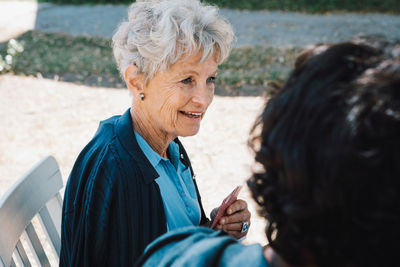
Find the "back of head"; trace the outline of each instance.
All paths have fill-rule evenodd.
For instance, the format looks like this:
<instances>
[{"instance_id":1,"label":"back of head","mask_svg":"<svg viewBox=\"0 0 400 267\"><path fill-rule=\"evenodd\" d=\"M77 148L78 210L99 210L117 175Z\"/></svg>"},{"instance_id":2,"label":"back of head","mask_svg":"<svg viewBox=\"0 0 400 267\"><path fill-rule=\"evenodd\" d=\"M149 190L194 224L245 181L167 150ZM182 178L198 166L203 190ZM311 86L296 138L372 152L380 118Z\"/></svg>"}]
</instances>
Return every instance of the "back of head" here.
<instances>
[{"instance_id":1,"label":"back of head","mask_svg":"<svg viewBox=\"0 0 400 267\"><path fill-rule=\"evenodd\" d=\"M255 199L260 206L260 212L268 221L266 232L271 245L288 263L297 265L316 264L320 266L389 266L395 262L400 234L400 65L399 50L382 43L373 45L349 43L330 45L319 45L301 55L296 62L296 68L278 94L269 100L260 120L262 128L259 147L256 151L256 160L263 165L264 171L254 174L248 183Z\"/></svg>"}]
</instances>

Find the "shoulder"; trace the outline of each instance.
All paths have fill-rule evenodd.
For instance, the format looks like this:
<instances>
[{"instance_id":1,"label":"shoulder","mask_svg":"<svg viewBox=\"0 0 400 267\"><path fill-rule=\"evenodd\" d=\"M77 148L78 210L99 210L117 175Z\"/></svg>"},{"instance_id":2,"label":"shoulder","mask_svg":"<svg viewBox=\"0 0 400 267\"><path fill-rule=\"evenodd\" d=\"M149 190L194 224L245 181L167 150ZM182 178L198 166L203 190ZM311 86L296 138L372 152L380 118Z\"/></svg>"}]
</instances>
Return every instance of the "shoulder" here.
<instances>
[{"instance_id":1,"label":"shoulder","mask_svg":"<svg viewBox=\"0 0 400 267\"><path fill-rule=\"evenodd\" d=\"M70 177L79 176L96 176L100 172L110 172L116 171L119 165L116 161L120 161L121 156L118 154L121 154L115 132L115 123L119 116L115 116L101 122L95 135L80 153L75 163Z\"/></svg>"},{"instance_id":2,"label":"shoulder","mask_svg":"<svg viewBox=\"0 0 400 267\"><path fill-rule=\"evenodd\" d=\"M71 210L81 203L85 203L89 200L94 200L111 201L112 196L122 188L125 188L129 182L141 182L141 179L135 179L139 174L139 164L135 164L135 160L123 146L116 133L116 126L121 116L115 116L101 122L95 135L80 153L70 174L65 193L65 211ZM96 197L95 194L104 195L103 197ZM111 198L106 200L104 197Z\"/></svg>"},{"instance_id":3,"label":"shoulder","mask_svg":"<svg viewBox=\"0 0 400 267\"><path fill-rule=\"evenodd\" d=\"M184 266L188 265L193 266L269 266L264 257L263 248L259 245L244 245L223 232L219 231L214 231L208 228L200 227L189 227L179 230L170 232L161 236L148 246L145 253L139 262L145 266L151 266L156 263L159 266L166 266L170 264L178 266Z\"/></svg>"},{"instance_id":4,"label":"shoulder","mask_svg":"<svg viewBox=\"0 0 400 267\"><path fill-rule=\"evenodd\" d=\"M136 162L141 162L145 161L144 157L141 152L133 131L129 108L123 115L114 116L100 122L99 126L94 136L81 152L78 157L74 166L72 174L74 174L74 170L78 171L83 168L87 169L88 173L94 175L99 171L106 172L107 175L115 173L117 171L122 172L127 175L131 175L131 172L138 168L140 164L133 164Z\"/></svg>"}]
</instances>

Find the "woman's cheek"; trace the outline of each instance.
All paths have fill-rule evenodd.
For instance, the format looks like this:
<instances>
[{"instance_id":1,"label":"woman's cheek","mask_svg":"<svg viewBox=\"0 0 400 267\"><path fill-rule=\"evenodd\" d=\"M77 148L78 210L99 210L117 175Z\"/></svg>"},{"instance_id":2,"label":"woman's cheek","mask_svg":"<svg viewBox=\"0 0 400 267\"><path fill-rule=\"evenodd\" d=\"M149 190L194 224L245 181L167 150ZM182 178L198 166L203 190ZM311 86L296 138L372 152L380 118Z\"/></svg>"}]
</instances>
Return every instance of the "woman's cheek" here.
<instances>
[{"instance_id":1,"label":"woman's cheek","mask_svg":"<svg viewBox=\"0 0 400 267\"><path fill-rule=\"evenodd\" d=\"M209 99L208 106L212 103L214 96L214 90L211 91L213 92L209 95Z\"/></svg>"},{"instance_id":2,"label":"woman's cheek","mask_svg":"<svg viewBox=\"0 0 400 267\"><path fill-rule=\"evenodd\" d=\"M176 105L173 101L165 101L163 105L162 104L161 114L160 114L165 120L169 122L169 123L173 128L176 124L178 115L178 109Z\"/></svg>"}]
</instances>

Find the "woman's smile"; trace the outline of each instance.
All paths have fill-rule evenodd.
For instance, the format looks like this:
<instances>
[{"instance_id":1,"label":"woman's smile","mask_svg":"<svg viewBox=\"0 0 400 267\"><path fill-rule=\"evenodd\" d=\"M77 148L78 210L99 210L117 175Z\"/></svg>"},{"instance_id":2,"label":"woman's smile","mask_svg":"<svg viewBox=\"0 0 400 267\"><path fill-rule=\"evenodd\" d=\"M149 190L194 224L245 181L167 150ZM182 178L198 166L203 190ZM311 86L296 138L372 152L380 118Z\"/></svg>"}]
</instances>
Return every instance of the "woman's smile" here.
<instances>
[{"instance_id":1,"label":"woman's smile","mask_svg":"<svg viewBox=\"0 0 400 267\"><path fill-rule=\"evenodd\" d=\"M201 112L193 112L179 111L179 113L184 115L185 117L195 120L200 120L202 119L202 115L205 113Z\"/></svg>"}]
</instances>

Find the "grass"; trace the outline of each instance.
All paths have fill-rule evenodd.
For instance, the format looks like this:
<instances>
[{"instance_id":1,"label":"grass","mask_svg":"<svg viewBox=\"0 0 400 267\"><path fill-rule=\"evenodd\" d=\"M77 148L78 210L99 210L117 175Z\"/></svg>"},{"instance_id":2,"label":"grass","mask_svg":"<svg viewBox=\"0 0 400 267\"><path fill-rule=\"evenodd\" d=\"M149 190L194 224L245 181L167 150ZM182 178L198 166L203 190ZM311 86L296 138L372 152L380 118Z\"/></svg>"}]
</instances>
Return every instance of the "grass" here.
<instances>
[{"instance_id":1,"label":"grass","mask_svg":"<svg viewBox=\"0 0 400 267\"><path fill-rule=\"evenodd\" d=\"M343 11L360 12L377 12L400 13L400 0L365 0L361 1L347 0L208 0L222 7L241 9L258 10L265 9L272 10L293 11L313 13L319 13Z\"/></svg>"},{"instance_id":2,"label":"grass","mask_svg":"<svg viewBox=\"0 0 400 267\"><path fill-rule=\"evenodd\" d=\"M261 10L265 9L272 10L295 11L313 13L319 13L343 11L358 12L382 12L400 14L400 0L365 0L361 1L347 0L201 0L206 2L218 5L219 7L228 8L254 10ZM38 0L41 2L50 2L60 4L129 4L133 2L132 0L53 0Z\"/></svg>"},{"instance_id":3,"label":"grass","mask_svg":"<svg viewBox=\"0 0 400 267\"><path fill-rule=\"evenodd\" d=\"M30 31L19 37L17 41L25 46L23 52L14 56L11 72L20 75L35 75L52 78L95 86L124 87L123 83L120 77L112 54L111 43L109 39L82 37L75 37L65 34ZM217 94L224 95L259 95L263 93L271 80L283 81L287 76L300 49L283 49L266 47L235 48L225 63L220 66L220 74L217 79ZM0 46L0 54L4 56L8 45L3 42Z\"/></svg>"},{"instance_id":4,"label":"grass","mask_svg":"<svg viewBox=\"0 0 400 267\"><path fill-rule=\"evenodd\" d=\"M74 74L83 78L89 75L106 75L111 77L118 76L118 72L115 66L112 54L110 51L110 40L90 37L74 37L64 34L51 34L29 31L16 40L24 45L24 52L16 56L13 71L17 74L35 75L39 73L46 75L59 75Z\"/></svg>"}]
</instances>

